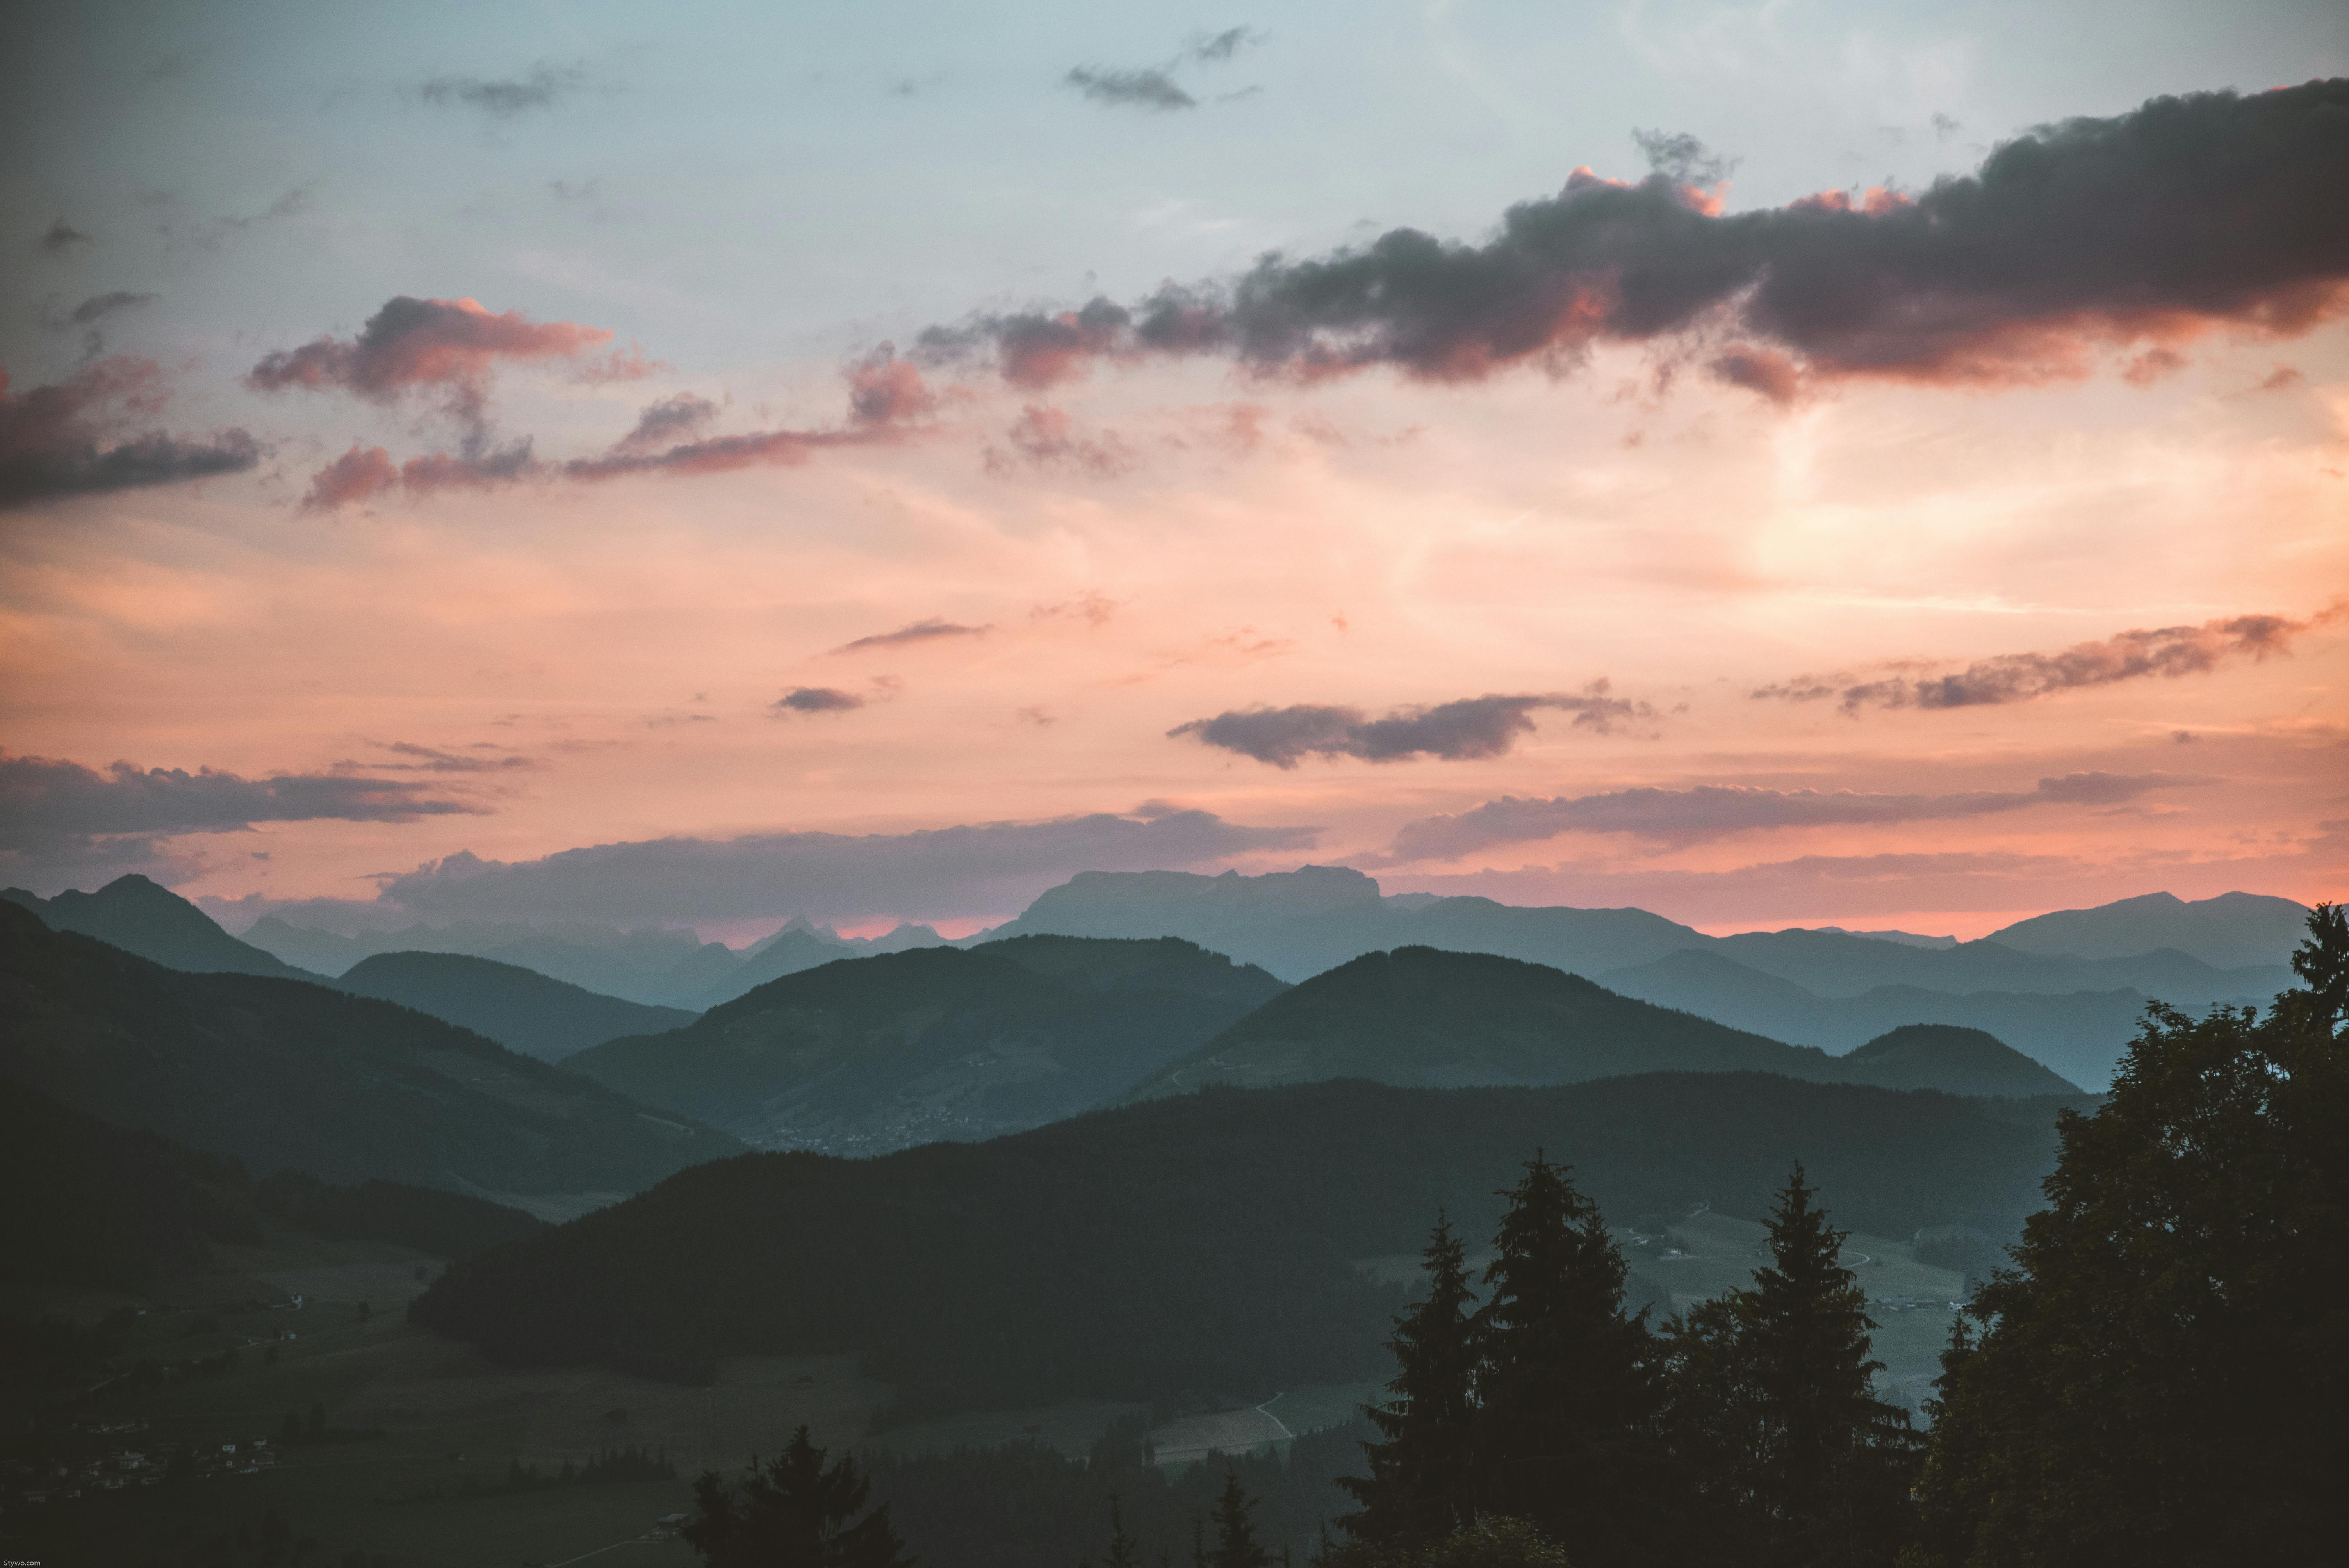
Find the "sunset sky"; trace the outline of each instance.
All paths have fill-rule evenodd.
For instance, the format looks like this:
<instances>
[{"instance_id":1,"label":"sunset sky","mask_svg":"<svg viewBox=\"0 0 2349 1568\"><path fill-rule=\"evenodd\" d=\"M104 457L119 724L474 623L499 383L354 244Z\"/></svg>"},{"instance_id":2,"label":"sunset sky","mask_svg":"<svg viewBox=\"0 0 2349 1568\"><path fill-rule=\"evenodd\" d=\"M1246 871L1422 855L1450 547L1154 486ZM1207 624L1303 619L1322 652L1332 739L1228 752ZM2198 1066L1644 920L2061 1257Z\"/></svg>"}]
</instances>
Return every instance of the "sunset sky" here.
<instances>
[{"instance_id":1,"label":"sunset sky","mask_svg":"<svg viewBox=\"0 0 2349 1568\"><path fill-rule=\"evenodd\" d=\"M1361 867L1387 888L1651 910L1713 931L1824 923L1977 935L2021 915L2157 891L2337 897L2349 890L2349 11L2337 5L1273 5L1226 14L1156 5L270 5L47 6L1 57L0 880L47 894L143 871L241 925L266 912L344 927L459 918L661 922L740 942L797 914L867 930L905 917L974 930L1081 869Z\"/></svg>"}]
</instances>

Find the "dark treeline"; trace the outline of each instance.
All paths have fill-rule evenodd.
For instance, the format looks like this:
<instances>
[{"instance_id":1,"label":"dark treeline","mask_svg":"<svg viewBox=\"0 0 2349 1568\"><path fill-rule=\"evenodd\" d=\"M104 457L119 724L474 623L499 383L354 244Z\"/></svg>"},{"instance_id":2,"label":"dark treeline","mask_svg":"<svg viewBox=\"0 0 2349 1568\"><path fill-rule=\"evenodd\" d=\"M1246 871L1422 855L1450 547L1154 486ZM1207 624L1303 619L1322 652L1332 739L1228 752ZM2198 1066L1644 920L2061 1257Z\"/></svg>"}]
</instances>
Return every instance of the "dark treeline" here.
<instances>
[{"instance_id":1,"label":"dark treeline","mask_svg":"<svg viewBox=\"0 0 2349 1568\"><path fill-rule=\"evenodd\" d=\"M902 1414L1100 1397L1206 1407L1288 1387L1375 1376L1399 1295L1363 1277L1356 1259L1416 1252L1427 1220L1445 1206L1465 1228L1489 1230L1522 1151L1543 1145L1571 1157L1586 1191L1611 1214L1679 1216L1698 1202L1758 1220L1797 1155L1847 1225L1895 1236L1942 1222L2013 1234L2053 1156L2048 1128L2000 1119L1973 1101L1726 1072L1650 1075L1552 1088L1404 1090L1354 1081L1183 1096L1107 1111L978 1145L936 1144L868 1161L791 1153L744 1157L689 1170L636 1199L455 1266L411 1306L415 1320L518 1364L595 1360L690 1380L725 1354L860 1352L868 1375L899 1385Z\"/></svg>"},{"instance_id":2,"label":"dark treeline","mask_svg":"<svg viewBox=\"0 0 2349 1568\"><path fill-rule=\"evenodd\" d=\"M1360 1441L1370 1433L1361 1424L1300 1436L1284 1455L1267 1453L1216 1458L1176 1470L1144 1462L1138 1421L1110 1432L1084 1462L1031 1444L907 1457L881 1452L863 1456L874 1497L885 1501L906 1549L930 1568L1019 1568L1102 1560L1110 1554L1112 1503L1141 1562L1188 1561L1203 1529L1213 1541L1212 1517L1227 1476L1236 1476L1254 1506L1250 1516L1257 1535L1276 1555L1285 1545L1301 1563L1349 1506L1335 1481L1361 1465Z\"/></svg>"},{"instance_id":3,"label":"dark treeline","mask_svg":"<svg viewBox=\"0 0 2349 1568\"><path fill-rule=\"evenodd\" d=\"M313 1235L334 1240L381 1240L447 1258L463 1258L547 1230L547 1223L518 1209L468 1195L372 1179L347 1185L330 1184L298 1171L284 1171L262 1181L254 1191L259 1207Z\"/></svg>"}]
</instances>

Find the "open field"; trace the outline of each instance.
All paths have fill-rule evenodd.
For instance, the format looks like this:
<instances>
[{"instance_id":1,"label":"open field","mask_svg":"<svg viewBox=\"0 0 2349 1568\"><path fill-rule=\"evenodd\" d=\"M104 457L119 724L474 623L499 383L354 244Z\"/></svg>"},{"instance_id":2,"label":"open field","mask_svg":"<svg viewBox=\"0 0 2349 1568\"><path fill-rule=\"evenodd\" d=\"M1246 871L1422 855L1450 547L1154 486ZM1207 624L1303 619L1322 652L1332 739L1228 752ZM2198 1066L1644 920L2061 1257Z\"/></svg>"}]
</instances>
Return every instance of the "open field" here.
<instances>
[{"instance_id":1,"label":"open field","mask_svg":"<svg viewBox=\"0 0 2349 1568\"><path fill-rule=\"evenodd\" d=\"M873 1431L865 1438L866 1446L889 1449L899 1454L947 1453L959 1448L978 1449L1030 1441L1072 1459L1086 1459L1093 1446L1118 1420L1149 1417L1149 1405L1103 1400L1070 1400L1054 1406L1016 1410L967 1412Z\"/></svg>"},{"instance_id":2,"label":"open field","mask_svg":"<svg viewBox=\"0 0 2349 1568\"><path fill-rule=\"evenodd\" d=\"M177 1282L147 1302L126 1356L177 1363L237 1351L232 1368L158 1387L106 1388L73 1408L75 1427L38 1438L37 1473L11 1472L0 1512L0 1551L52 1564L181 1564L200 1547L280 1515L294 1536L316 1539L311 1563L334 1563L352 1550L384 1555L397 1568L555 1563L610 1546L594 1561L624 1568L681 1568L698 1560L680 1541L642 1539L661 1516L689 1508L691 1478L702 1468L736 1469L753 1453L773 1453L802 1421L826 1446L859 1441L887 1389L858 1378L848 1357L728 1359L712 1388L688 1388L593 1368L508 1369L406 1324L399 1307L440 1262L396 1246L337 1243L292 1253L235 1251L244 1272ZM514 1466L535 1467L542 1478L627 1445L667 1457L678 1478L506 1490ZM83 1293L11 1305L93 1317L128 1299ZM206 1459L199 1474L181 1481L147 1483L182 1446ZM145 1464L96 1481L84 1479L83 1465L109 1454L141 1454ZM288 1443L284 1429L289 1411L305 1425L315 1403L329 1429L324 1439ZM299 1293L304 1306L260 1305ZM36 1486L48 1501L24 1501Z\"/></svg>"}]
</instances>

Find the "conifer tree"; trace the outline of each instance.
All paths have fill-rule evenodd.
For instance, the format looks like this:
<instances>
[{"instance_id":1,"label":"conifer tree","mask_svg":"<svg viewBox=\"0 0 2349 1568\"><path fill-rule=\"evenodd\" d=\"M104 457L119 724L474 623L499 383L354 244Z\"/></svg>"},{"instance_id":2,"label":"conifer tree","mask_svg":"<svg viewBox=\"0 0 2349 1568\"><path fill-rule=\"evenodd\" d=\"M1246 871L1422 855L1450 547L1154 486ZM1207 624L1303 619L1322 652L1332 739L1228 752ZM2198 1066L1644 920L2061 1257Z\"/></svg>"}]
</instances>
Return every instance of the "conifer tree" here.
<instances>
[{"instance_id":1,"label":"conifer tree","mask_svg":"<svg viewBox=\"0 0 2349 1568\"><path fill-rule=\"evenodd\" d=\"M1254 1506L1235 1472L1227 1472L1214 1514L1217 1544L1208 1560L1209 1568L1270 1568L1272 1559L1258 1541L1249 1515Z\"/></svg>"},{"instance_id":2,"label":"conifer tree","mask_svg":"<svg viewBox=\"0 0 2349 1568\"><path fill-rule=\"evenodd\" d=\"M1754 1272L1754 1285L1702 1304L1670 1326L1670 1430L1682 1473L1696 1499L1694 1558L1762 1564L1836 1565L1889 1563L1909 1528L1905 1498L1918 1445L1905 1412L1875 1398L1865 1292L1839 1260L1846 1234L1830 1227L1798 1163L1774 1210L1769 1228L1770 1264Z\"/></svg>"},{"instance_id":3,"label":"conifer tree","mask_svg":"<svg viewBox=\"0 0 2349 1568\"><path fill-rule=\"evenodd\" d=\"M1945 1358L1940 1408L1921 1485L1929 1557L1992 1568L2054 1562L2086 1568L2331 1561L2341 1554L2341 1462L2349 1398L2349 1042L2340 1032L2349 1004L2349 920L2338 905L2319 904L2292 964L2304 985L2278 996L2265 1019L2249 1008L2219 1008L2198 1019L2156 1003L2095 1115L2060 1117L2061 1158L2013 1256L1969 1306L1981 1333Z\"/></svg>"},{"instance_id":4,"label":"conifer tree","mask_svg":"<svg viewBox=\"0 0 2349 1568\"><path fill-rule=\"evenodd\" d=\"M1567 1168L1551 1164L1538 1151L1514 1190L1496 1238L1497 1254L1485 1275L1489 1295L1476 1315L1480 1352L1475 1451L1477 1511L1531 1520L1585 1568L1600 1568L1640 1558L1649 1502L1648 1438L1656 1403L1644 1313L1627 1318L1621 1308L1626 1267L1595 1206L1573 1186Z\"/></svg>"},{"instance_id":5,"label":"conifer tree","mask_svg":"<svg viewBox=\"0 0 2349 1568\"><path fill-rule=\"evenodd\" d=\"M870 1488L848 1455L827 1467L825 1450L812 1444L807 1426L800 1427L782 1453L761 1467L755 1460L738 1488L728 1484L715 1472L705 1473L695 1484L696 1513L678 1533L714 1568L912 1568L885 1502L860 1519Z\"/></svg>"},{"instance_id":6,"label":"conifer tree","mask_svg":"<svg viewBox=\"0 0 2349 1568\"><path fill-rule=\"evenodd\" d=\"M1112 1532L1108 1552L1104 1561L1104 1568L1140 1568L1139 1543L1124 1532L1121 1495L1112 1490L1109 1499Z\"/></svg>"},{"instance_id":7,"label":"conifer tree","mask_svg":"<svg viewBox=\"0 0 2349 1568\"><path fill-rule=\"evenodd\" d=\"M1463 1244L1440 1214L1422 1262L1429 1284L1426 1296L1396 1319L1395 1333L1388 1343L1398 1362L1389 1403L1363 1408L1385 1440L1362 1442L1370 1475L1340 1478L1339 1483L1363 1506L1340 1522L1358 1539L1414 1544L1444 1538L1473 1516L1469 1445L1478 1347L1474 1300Z\"/></svg>"}]
</instances>

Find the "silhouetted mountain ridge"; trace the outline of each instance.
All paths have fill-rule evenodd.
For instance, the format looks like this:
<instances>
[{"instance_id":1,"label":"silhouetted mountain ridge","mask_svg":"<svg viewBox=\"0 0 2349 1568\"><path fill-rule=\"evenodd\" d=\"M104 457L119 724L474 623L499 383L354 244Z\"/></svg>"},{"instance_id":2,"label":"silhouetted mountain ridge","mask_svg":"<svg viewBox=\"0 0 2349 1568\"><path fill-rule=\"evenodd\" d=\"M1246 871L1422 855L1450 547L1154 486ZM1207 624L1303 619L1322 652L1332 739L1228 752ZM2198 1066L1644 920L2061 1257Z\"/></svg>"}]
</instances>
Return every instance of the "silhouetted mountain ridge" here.
<instances>
[{"instance_id":1,"label":"silhouetted mountain ridge","mask_svg":"<svg viewBox=\"0 0 2349 1568\"><path fill-rule=\"evenodd\" d=\"M337 990L398 1003L484 1036L512 1050L554 1063L605 1039L678 1027L691 1022L696 1015L684 1009L651 1006L600 995L517 965L461 954L429 953L378 954L359 962L333 983Z\"/></svg>"},{"instance_id":2,"label":"silhouetted mountain ridge","mask_svg":"<svg viewBox=\"0 0 2349 1568\"><path fill-rule=\"evenodd\" d=\"M0 905L0 1072L116 1126L154 1130L197 1150L232 1156L262 1171L293 1167L337 1182L375 1177L489 1195L623 1194L701 1160L740 1150L732 1139L679 1118L656 1114L597 1084L509 1051L484 1037L407 1008L303 981L171 970L83 935L49 931L31 912Z\"/></svg>"}]
</instances>

